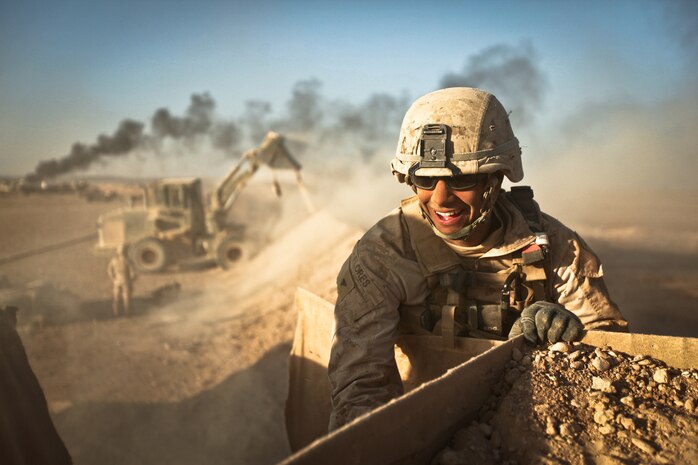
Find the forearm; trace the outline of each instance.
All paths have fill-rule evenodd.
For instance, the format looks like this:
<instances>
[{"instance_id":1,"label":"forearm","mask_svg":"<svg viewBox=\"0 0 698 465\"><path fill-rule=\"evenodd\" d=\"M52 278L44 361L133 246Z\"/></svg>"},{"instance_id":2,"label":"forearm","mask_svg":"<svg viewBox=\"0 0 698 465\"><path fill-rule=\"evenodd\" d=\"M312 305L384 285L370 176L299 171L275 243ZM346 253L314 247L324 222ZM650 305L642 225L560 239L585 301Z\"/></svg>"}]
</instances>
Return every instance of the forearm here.
<instances>
[{"instance_id":1,"label":"forearm","mask_svg":"<svg viewBox=\"0 0 698 465\"><path fill-rule=\"evenodd\" d=\"M335 429L363 414L401 395L403 391L399 373L394 358L395 324L374 314L364 316L364 321L360 321L351 326L340 328L335 334L329 366L328 373L332 389L332 401L333 407L330 424L330 429Z\"/></svg>"},{"instance_id":2,"label":"forearm","mask_svg":"<svg viewBox=\"0 0 698 465\"><path fill-rule=\"evenodd\" d=\"M358 257L351 257L344 266L338 279L339 295L335 310L335 331L328 370L332 393L333 408L330 421L330 429L334 429L402 394L402 386L394 355L394 347L397 337L397 326L399 319L397 299L389 292L385 292L385 282L378 279L375 274L366 270Z\"/></svg>"}]
</instances>

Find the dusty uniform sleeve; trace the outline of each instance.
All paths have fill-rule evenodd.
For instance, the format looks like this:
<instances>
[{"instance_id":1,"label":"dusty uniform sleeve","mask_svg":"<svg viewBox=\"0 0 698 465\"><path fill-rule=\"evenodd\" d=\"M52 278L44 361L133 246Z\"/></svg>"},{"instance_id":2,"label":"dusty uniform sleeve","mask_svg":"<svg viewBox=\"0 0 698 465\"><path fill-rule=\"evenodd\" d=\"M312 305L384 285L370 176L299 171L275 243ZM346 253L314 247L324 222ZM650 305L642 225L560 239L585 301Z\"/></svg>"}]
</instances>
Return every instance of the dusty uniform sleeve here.
<instances>
[{"instance_id":1,"label":"dusty uniform sleeve","mask_svg":"<svg viewBox=\"0 0 698 465\"><path fill-rule=\"evenodd\" d=\"M611 299L603 278L603 270L600 260L587 244L575 233L570 231L571 235L559 244L562 253L553 257L554 285L558 303L579 316L586 329L599 329L617 331L627 331L628 324L617 306Z\"/></svg>"},{"instance_id":2,"label":"dusty uniform sleeve","mask_svg":"<svg viewBox=\"0 0 698 465\"><path fill-rule=\"evenodd\" d=\"M402 298L393 283L390 271L396 260L381 250L361 240L342 268L337 279L338 299L335 308L335 328L328 371L332 392L332 410L329 428L333 430L402 394L403 388L394 357L394 345L396 341L399 316L397 308Z\"/></svg>"}]
</instances>

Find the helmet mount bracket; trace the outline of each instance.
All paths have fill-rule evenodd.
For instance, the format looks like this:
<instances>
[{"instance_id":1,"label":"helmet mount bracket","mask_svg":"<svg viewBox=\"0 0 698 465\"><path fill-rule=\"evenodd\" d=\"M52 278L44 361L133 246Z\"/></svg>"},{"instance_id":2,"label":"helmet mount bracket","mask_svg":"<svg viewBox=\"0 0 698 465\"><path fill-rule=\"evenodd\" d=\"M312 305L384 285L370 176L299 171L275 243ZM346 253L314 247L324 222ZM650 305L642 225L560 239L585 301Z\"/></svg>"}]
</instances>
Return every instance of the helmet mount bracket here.
<instances>
[{"instance_id":1,"label":"helmet mount bracket","mask_svg":"<svg viewBox=\"0 0 698 465\"><path fill-rule=\"evenodd\" d=\"M419 142L419 151L420 161L409 168L408 176L414 175L418 169L427 168L447 168L451 170L453 177L459 174L458 168L452 163L447 155L447 148L450 137L450 127L444 124L432 123L423 125Z\"/></svg>"},{"instance_id":2,"label":"helmet mount bracket","mask_svg":"<svg viewBox=\"0 0 698 465\"><path fill-rule=\"evenodd\" d=\"M423 126L420 138L420 155L421 159L420 164L422 168L446 168L448 161L446 151L446 145L449 138L449 126L442 124L427 124Z\"/></svg>"}]
</instances>

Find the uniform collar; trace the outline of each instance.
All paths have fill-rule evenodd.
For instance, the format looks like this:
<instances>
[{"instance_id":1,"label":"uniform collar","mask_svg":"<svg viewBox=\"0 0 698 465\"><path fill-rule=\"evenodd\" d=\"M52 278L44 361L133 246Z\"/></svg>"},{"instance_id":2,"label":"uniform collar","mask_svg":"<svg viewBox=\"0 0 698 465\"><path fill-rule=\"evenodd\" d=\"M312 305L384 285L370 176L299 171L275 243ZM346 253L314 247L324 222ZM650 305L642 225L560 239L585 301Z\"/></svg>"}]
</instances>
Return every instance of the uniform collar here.
<instances>
[{"instance_id":1,"label":"uniform collar","mask_svg":"<svg viewBox=\"0 0 698 465\"><path fill-rule=\"evenodd\" d=\"M409 234L411 245L417 256L420 263L427 275L438 273L449 269L460 264L462 259L443 239L435 235L420 206L417 196L413 196L402 201L401 206ZM531 230L521 212L503 195L499 195L496 203L494 212L502 223L504 228L504 235L500 244L495 246L479 258L494 258L504 256L526 247L535 241L535 234Z\"/></svg>"},{"instance_id":2,"label":"uniform collar","mask_svg":"<svg viewBox=\"0 0 698 465\"><path fill-rule=\"evenodd\" d=\"M529 226L520 210L504 195L499 194L494 213L502 223L504 228L504 235L501 242L485 253L481 258L489 258L500 257L517 251L535 242L536 236Z\"/></svg>"}]
</instances>

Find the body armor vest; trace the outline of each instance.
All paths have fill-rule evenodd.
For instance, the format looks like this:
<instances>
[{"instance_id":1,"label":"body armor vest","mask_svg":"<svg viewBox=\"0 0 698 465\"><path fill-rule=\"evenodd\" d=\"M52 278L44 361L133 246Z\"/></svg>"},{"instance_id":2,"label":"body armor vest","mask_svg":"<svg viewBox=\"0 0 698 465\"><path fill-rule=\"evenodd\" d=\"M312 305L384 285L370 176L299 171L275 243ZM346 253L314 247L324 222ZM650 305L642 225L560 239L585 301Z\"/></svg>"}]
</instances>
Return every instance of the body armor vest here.
<instances>
[{"instance_id":1,"label":"body armor vest","mask_svg":"<svg viewBox=\"0 0 698 465\"><path fill-rule=\"evenodd\" d=\"M532 190L527 186L516 186L509 192L503 192L502 197L516 206L529 224L531 235L516 242L508 253L489 257L461 257L433 233L417 198L406 199L401 205L413 250L427 282L429 293L423 305L413 306L400 305L400 332L412 334L441 334L445 336L444 340L453 340L452 336L464 336L494 339L506 339L510 329L522 310L528 305L538 300L550 300L552 292L551 269L546 237L542 229L540 212L533 198Z\"/></svg>"}]
</instances>

